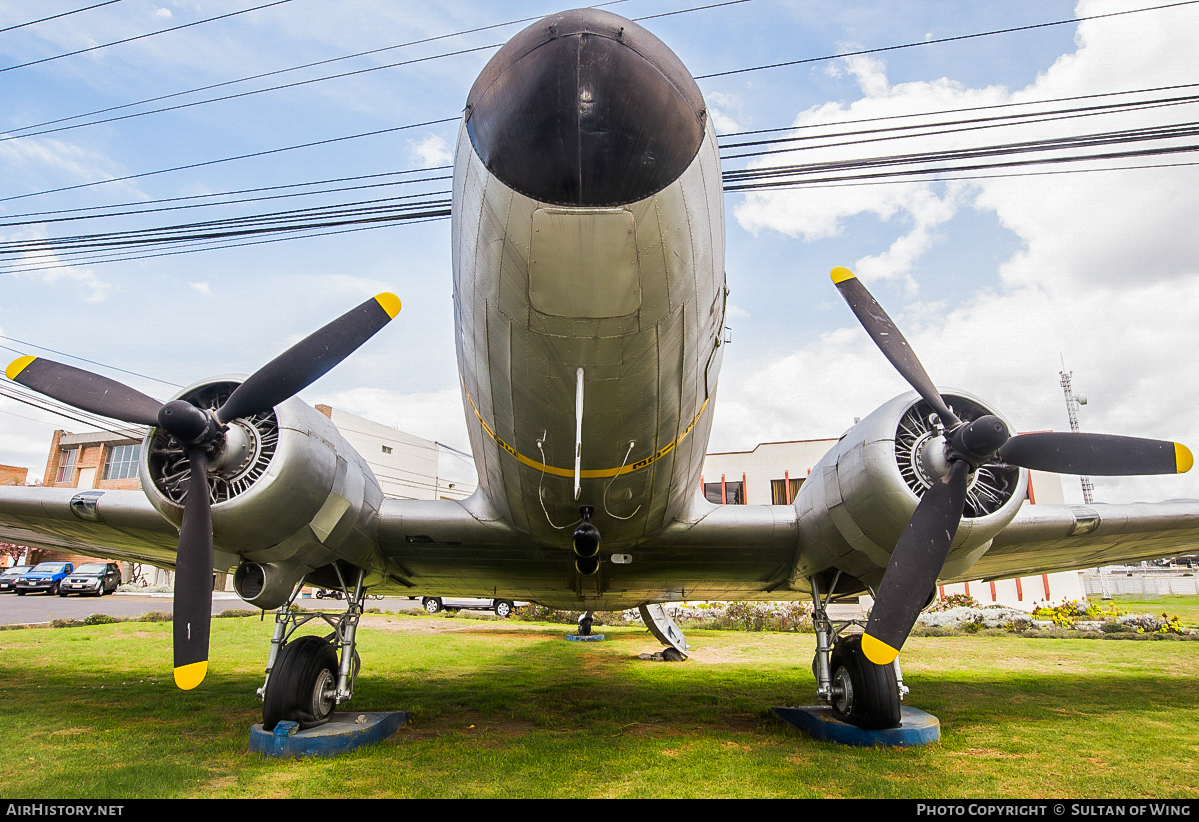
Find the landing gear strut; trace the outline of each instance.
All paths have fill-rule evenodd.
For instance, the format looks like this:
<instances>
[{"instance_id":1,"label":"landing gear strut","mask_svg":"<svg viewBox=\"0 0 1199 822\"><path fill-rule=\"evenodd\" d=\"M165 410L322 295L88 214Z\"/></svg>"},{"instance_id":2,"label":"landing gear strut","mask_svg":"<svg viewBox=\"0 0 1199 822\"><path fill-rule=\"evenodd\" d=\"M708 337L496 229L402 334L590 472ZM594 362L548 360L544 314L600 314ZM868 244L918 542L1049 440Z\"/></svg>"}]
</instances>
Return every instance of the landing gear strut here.
<instances>
[{"instance_id":1,"label":"landing gear strut","mask_svg":"<svg viewBox=\"0 0 1199 822\"><path fill-rule=\"evenodd\" d=\"M833 622L828 616L827 607L840 575L839 571L822 599L818 577L811 578L814 606L813 621L817 639L817 645L813 665L818 697L829 704L835 717L844 722L869 730L899 727L901 721L900 702L910 690L903 684L898 656L890 665L878 665L869 661L861 650L861 634L841 634L851 626L865 627L865 621L857 619Z\"/></svg>"},{"instance_id":2,"label":"landing gear strut","mask_svg":"<svg viewBox=\"0 0 1199 822\"><path fill-rule=\"evenodd\" d=\"M263 729L271 732L277 723L285 720L298 722L301 729L318 726L328 721L337 705L352 698L361 661L356 649L356 631L366 597L363 581L363 570L359 570L352 592L348 588L339 568L335 565L349 607L343 612L295 612L290 609L305 582L301 578L289 599L277 612L264 684L257 692L263 700ZM333 631L323 638L311 635L291 638L300 627L316 619L323 620Z\"/></svg>"}]
</instances>

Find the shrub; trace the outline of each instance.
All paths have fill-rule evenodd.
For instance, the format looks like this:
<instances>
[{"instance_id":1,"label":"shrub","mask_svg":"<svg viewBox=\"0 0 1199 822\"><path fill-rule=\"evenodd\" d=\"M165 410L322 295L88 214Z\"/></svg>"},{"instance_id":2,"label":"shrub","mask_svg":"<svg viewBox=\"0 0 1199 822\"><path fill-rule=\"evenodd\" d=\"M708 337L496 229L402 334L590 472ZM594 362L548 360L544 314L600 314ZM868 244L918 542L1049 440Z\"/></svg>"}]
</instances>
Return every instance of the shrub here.
<instances>
[{"instance_id":1,"label":"shrub","mask_svg":"<svg viewBox=\"0 0 1199 822\"><path fill-rule=\"evenodd\" d=\"M139 621L146 622L169 622L173 620L173 615L169 612L157 612L148 612L142 615L139 619Z\"/></svg>"},{"instance_id":2,"label":"shrub","mask_svg":"<svg viewBox=\"0 0 1199 822\"><path fill-rule=\"evenodd\" d=\"M230 608L223 611L216 617L221 618L255 617L260 615L261 611L235 608Z\"/></svg>"},{"instance_id":3,"label":"shrub","mask_svg":"<svg viewBox=\"0 0 1199 822\"><path fill-rule=\"evenodd\" d=\"M114 617L106 614L91 614L83 620L83 625L98 625L115 623L121 621Z\"/></svg>"},{"instance_id":4,"label":"shrub","mask_svg":"<svg viewBox=\"0 0 1199 822\"><path fill-rule=\"evenodd\" d=\"M925 611L927 613L933 613L946 611L958 608L972 608L976 609L981 608L980 603L971 596L967 594L956 594L935 600Z\"/></svg>"}]
</instances>

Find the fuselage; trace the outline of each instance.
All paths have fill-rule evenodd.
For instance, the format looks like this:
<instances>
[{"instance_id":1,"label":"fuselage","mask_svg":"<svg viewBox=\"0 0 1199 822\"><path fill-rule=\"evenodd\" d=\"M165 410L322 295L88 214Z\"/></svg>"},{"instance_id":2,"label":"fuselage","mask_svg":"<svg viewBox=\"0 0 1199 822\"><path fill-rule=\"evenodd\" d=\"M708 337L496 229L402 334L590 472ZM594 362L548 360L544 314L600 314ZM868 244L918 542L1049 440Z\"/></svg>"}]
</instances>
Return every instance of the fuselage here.
<instances>
[{"instance_id":1,"label":"fuselage","mask_svg":"<svg viewBox=\"0 0 1199 822\"><path fill-rule=\"evenodd\" d=\"M594 521L610 548L659 532L696 495L713 412L725 310L723 201L716 138L698 89L676 55L641 27L604 11L578 10L546 18L515 37L490 61L472 90L458 138L453 185L453 250L456 339L464 403L482 490L501 517L540 544L568 547L581 505L595 508Z\"/></svg>"}]
</instances>

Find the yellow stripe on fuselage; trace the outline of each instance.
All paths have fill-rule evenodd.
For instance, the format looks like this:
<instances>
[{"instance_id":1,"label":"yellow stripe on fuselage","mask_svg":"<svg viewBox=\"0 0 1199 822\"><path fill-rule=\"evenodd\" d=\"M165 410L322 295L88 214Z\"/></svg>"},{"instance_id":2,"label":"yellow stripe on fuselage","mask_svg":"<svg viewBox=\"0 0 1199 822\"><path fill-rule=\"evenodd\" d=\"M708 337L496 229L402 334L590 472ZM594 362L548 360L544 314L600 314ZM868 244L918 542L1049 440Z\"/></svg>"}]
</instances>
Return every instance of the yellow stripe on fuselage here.
<instances>
[{"instance_id":1,"label":"yellow stripe on fuselage","mask_svg":"<svg viewBox=\"0 0 1199 822\"><path fill-rule=\"evenodd\" d=\"M580 475L582 479L607 478L627 474L647 467L671 452L689 435L704 412L709 400L705 400L699 411L690 423L677 438L650 456L630 464L615 468L581 470ZM569 478L574 476L574 468L562 468L541 463L519 452L497 435L484 419L464 384L464 392L478 421L485 432L501 449L515 458L521 463L544 473Z\"/></svg>"}]
</instances>

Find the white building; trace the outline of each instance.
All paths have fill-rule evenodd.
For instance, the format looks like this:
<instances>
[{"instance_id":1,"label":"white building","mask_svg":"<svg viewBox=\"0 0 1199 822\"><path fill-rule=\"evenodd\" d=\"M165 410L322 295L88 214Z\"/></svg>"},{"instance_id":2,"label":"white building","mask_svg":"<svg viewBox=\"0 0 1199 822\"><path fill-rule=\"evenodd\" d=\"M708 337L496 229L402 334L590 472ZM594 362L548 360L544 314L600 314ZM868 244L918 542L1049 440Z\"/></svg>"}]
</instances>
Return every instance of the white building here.
<instances>
[{"instance_id":1,"label":"white building","mask_svg":"<svg viewBox=\"0 0 1199 822\"><path fill-rule=\"evenodd\" d=\"M421 438L326 405L315 405L316 409L329 418L349 444L366 460L387 497L403 499L463 499L473 493L477 484L473 464L468 456L436 442Z\"/></svg>"},{"instance_id":2,"label":"white building","mask_svg":"<svg viewBox=\"0 0 1199 822\"><path fill-rule=\"evenodd\" d=\"M705 457L702 481L705 495L709 501L727 504L790 504L813 467L836 442L836 438L764 443L750 451L711 453ZM998 604L1030 611L1037 602L1049 601L1055 604L1085 598L1085 594L1079 572L1070 571L988 582L979 581L939 586L939 595L968 594L984 605ZM1065 502L1059 475L1031 470L1029 486L1029 503L1034 504L1061 504Z\"/></svg>"}]
</instances>

